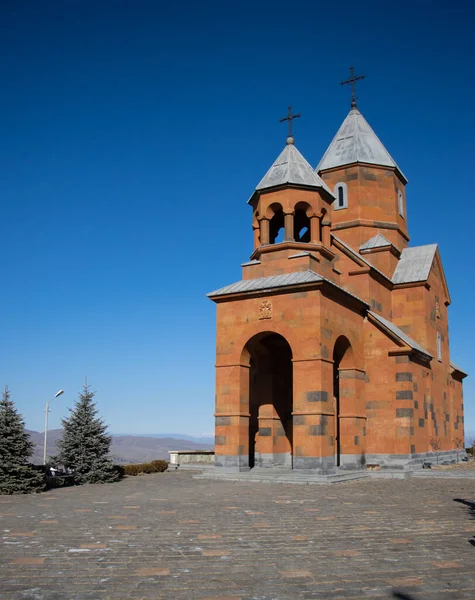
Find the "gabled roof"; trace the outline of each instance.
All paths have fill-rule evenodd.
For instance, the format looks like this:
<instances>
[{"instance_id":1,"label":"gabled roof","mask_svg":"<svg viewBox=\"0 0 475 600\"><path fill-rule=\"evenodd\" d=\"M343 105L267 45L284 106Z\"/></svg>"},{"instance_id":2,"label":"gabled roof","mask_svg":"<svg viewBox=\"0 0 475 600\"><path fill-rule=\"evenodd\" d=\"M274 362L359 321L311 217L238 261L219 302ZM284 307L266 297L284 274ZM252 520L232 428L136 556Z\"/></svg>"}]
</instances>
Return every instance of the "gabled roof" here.
<instances>
[{"instance_id":1,"label":"gabled roof","mask_svg":"<svg viewBox=\"0 0 475 600\"><path fill-rule=\"evenodd\" d=\"M364 163L392 167L398 170L405 181L407 181L398 166L363 116L357 108L352 108L339 129L316 169L319 172L328 169L354 163Z\"/></svg>"},{"instance_id":2,"label":"gabled roof","mask_svg":"<svg viewBox=\"0 0 475 600\"><path fill-rule=\"evenodd\" d=\"M240 293L245 293L260 292L277 288L290 287L297 285L324 282L338 289L347 295L352 297L368 307L368 304L350 292L315 272L309 269L308 270L279 275L257 278L246 280L241 280L207 294L211 299L223 296Z\"/></svg>"},{"instance_id":3,"label":"gabled roof","mask_svg":"<svg viewBox=\"0 0 475 600\"><path fill-rule=\"evenodd\" d=\"M306 160L293 143L288 142L283 150L272 165L266 174L256 187L256 191L260 191L282 185L290 184L323 189L334 198L335 196Z\"/></svg>"},{"instance_id":4,"label":"gabled roof","mask_svg":"<svg viewBox=\"0 0 475 600\"><path fill-rule=\"evenodd\" d=\"M376 248L389 246L393 245L385 236L379 233L371 238L366 242L360 246L359 250L366 250Z\"/></svg>"},{"instance_id":5,"label":"gabled roof","mask_svg":"<svg viewBox=\"0 0 475 600\"><path fill-rule=\"evenodd\" d=\"M414 340L392 322L373 312L369 310L368 314L370 315L385 328L398 338L408 346L422 354L432 359L432 355Z\"/></svg>"},{"instance_id":6,"label":"gabled roof","mask_svg":"<svg viewBox=\"0 0 475 600\"><path fill-rule=\"evenodd\" d=\"M392 280L394 284L410 283L417 282L426 281L429 275L437 249L437 244L430 244L428 245L420 246L403 249L401 256L394 273Z\"/></svg>"}]
</instances>

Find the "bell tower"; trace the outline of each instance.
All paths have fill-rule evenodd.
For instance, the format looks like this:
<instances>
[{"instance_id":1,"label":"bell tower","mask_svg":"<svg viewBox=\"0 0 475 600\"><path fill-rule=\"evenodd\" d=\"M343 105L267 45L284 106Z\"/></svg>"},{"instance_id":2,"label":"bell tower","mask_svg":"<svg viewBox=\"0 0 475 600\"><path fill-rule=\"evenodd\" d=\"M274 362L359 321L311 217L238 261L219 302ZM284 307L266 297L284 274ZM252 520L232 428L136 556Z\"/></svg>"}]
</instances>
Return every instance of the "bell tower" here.
<instances>
[{"instance_id":1,"label":"bell tower","mask_svg":"<svg viewBox=\"0 0 475 600\"><path fill-rule=\"evenodd\" d=\"M289 106L288 115L280 121L288 121L289 129L285 147L257 186L248 202L253 209L252 224L254 235L254 248L250 262L244 265L244 278L270 276L307 268L313 268L323 275L329 275L332 271L331 262L334 256L330 247L331 209L335 197L332 192L310 165L295 146L292 130L292 120L301 116L292 114L292 108ZM305 261L289 261L288 258L298 254L300 258L306 257ZM319 268L315 268L316 263L320 263Z\"/></svg>"},{"instance_id":2,"label":"bell tower","mask_svg":"<svg viewBox=\"0 0 475 600\"><path fill-rule=\"evenodd\" d=\"M321 178L334 194L336 198L331 210L332 233L357 250L371 239L381 233L399 253L408 245L409 238L407 224L405 187L408 180L358 109L354 83L365 76L355 76L353 68L350 68L351 77L341 85L351 84L352 91L350 111L340 127L316 169Z\"/></svg>"}]
</instances>

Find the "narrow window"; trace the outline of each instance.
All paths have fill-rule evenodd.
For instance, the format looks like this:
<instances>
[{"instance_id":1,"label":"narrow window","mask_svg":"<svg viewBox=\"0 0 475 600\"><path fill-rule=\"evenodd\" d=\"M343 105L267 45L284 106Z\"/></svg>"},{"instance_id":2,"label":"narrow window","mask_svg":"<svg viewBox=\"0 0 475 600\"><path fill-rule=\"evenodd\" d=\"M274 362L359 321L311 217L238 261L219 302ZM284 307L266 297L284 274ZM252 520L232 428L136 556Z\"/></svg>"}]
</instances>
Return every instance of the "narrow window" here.
<instances>
[{"instance_id":1,"label":"narrow window","mask_svg":"<svg viewBox=\"0 0 475 600\"><path fill-rule=\"evenodd\" d=\"M403 195L401 190L398 190L398 209L399 215L403 217L404 219L404 202Z\"/></svg>"},{"instance_id":2,"label":"narrow window","mask_svg":"<svg viewBox=\"0 0 475 600\"><path fill-rule=\"evenodd\" d=\"M441 362L442 360L442 352L441 335L438 331L437 333L437 349L438 361Z\"/></svg>"},{"instance_id":3,"label":"narrow window","mask_svg":"<svg viewBox=\"0 0 475 600\"><path fill-rule=\"evenodd\" d=\"M343 188L344 187L340 186L338 188L338 204L339 208L342 208L344 205L344 193Z\"/></svg>"},{"instance_id":4,"label":"narrow window","mask_svg":"<svg viewBox=\"0 0 475 600\"><path fill-rule=\"evenodd\" d=\"M334 203L334 209L339 210L348 207L348 202L347 187L345 183L341 182L336 184L334 191L336 199Z\"/></svg>"}]
</instances>

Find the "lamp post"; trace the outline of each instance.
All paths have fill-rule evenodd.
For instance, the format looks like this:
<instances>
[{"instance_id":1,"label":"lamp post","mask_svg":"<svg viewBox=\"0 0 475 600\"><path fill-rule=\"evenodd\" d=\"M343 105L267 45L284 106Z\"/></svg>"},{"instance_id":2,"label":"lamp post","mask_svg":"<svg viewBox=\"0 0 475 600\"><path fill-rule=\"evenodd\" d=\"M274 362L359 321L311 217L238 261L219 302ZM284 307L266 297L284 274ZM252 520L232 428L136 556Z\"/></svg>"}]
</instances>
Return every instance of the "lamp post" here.
<instances>
[{"instance_id":1,"label":"lamp post","mask_svg":"<svg viewBox=\"0 0 475 600\"><path fill-rule=\"evenodd\" d=\"M46 465L47 445L48 420L48 415L50 411L49 406L51 401L53 400L64 393L64 390L59 390L54 396L51 400L47 401L45 407L45 420L44 441L44 445L43 464Z\"/></svg>"}]
</instances>

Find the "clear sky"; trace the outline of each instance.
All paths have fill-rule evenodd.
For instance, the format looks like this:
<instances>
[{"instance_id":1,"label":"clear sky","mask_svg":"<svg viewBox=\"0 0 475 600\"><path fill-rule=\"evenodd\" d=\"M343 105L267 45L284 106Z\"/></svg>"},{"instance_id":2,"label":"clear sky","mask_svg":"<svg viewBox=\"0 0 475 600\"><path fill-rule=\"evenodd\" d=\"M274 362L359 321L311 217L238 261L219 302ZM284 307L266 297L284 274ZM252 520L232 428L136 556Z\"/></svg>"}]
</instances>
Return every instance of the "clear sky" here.
<instances>
[{"instance_id":1,"label":"clear sky","mask_svg":"<svg viewBox=\"0 0 475 600\"><path fill-rule=\"evenodd\" d=\"M124 0L76 1L3 0L0 5L0 46L2 89L0 97L0 256L2 291L0 295L0 384L8 384L29 428L43 429L44 403L61 387L66 393L53 402L50 424L55 428L73 403L86 375L96 393L99 407L112 432L143 433L172 431L199 434L213 431L215 306L204 294L240 278L240 265L252 252L251 212L245 201L285 144L286 126L278 123L290 103L302 116L294 126L296 145L311 164L316 165L349 109L349 90L338 85L352 64L367 77L358 87L359 108L408 178L407 209L412 245L438 242L452 297L450 340L453 361L475 374L473 301L474 163L473 3L468 0L380 2L256 2ZM465 380L466 428L475 431L474 376Z\"/></svg>"}]
</instances>

